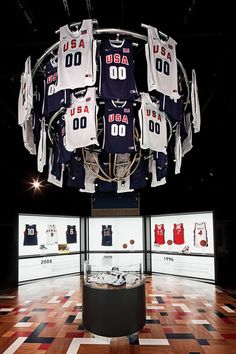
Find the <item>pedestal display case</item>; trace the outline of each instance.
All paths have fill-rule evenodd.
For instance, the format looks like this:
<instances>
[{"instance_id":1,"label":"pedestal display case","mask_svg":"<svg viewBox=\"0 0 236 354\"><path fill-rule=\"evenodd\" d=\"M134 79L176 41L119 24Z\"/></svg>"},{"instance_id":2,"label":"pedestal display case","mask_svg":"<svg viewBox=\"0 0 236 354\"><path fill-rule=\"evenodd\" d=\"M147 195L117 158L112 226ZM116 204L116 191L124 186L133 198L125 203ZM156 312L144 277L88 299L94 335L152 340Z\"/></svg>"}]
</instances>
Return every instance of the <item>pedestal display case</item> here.
<instances>
[{"instance_id":1,"label":"pedestal display case","mask_svg":"<svg viewBox=\"0 0 236 354\"><path fill-rule=\"evenodd\" d=\"M145 279L142 274L141 268L141 264L125 265L114 265L110 266L106 265L98 265L92 264L86 261L84 265L83 298L83 324L86 329L94 334L109 337L116 337L129 335L137 332L144 326L146 317L145 298Z\"/></svg>"}]
</instances>

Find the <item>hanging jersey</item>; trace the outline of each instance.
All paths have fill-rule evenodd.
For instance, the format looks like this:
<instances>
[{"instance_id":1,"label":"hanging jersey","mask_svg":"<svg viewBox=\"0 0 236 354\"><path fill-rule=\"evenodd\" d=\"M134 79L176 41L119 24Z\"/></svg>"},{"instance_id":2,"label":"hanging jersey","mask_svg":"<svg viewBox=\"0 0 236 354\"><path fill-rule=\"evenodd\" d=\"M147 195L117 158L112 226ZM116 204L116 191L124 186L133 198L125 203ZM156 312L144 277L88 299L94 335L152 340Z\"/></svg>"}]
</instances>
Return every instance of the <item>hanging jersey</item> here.
<instances>
[{"instance_id":1,"label":"hanging jersey","mask_svg":"<svg viewBox=\"0 0 236 354\"><path fill-rule=\"evenodd\" d=\"M71 151L77 148L89 146L94 144L98 145L97 134L97 114L96 93L96 87L89 88L86 89L85 94L77 98L73 93L71 96L71 106L66 110L65 117L65 146L68 151Z\"/></svg>"},{"instance_id":2,"label":"hanging jersey","mask_svg":"<svg viewBox=\"0 0 236 354\"><path fill-rule=\"evenodd\" d=\"M72 89L95 85L96 79L96 42L93 37L93 25L91 19L87 19L82 21L81 27L75 31L71 30L68 25L62 26L60 29L60 35L58 53L58 82L56 87L56 91L59 91L63 89Z\"/></svg>"},{"instance_id":3,"label":"hanging jersey","mask_svg":"<svg viewBox=\"0 0 236 354\"><path fill-rule=\"evenodd\" d=\"M155 228L154 230L155 236L154 243L160 245L166 244L165 243L165 231L164 224L155 224Z\"/></svg>"},{"instance_id":4,"label":"hanging jersey","mask_svg":"<svg viewBox=\"0 0 236 354\"><path fill-rule=\"evenodd\" d=\"M20 82L20 89L18 99L18 124L21 125L30 117L31 111L33 107L33 84L32 80L31 63L31 58L30 56L26 58L24 70L21 75Z\"/></svg>"},{"instance_id":5,"label":"hanging jersey","mask_svg":"<svg viewBox=\"0 0 236 354\"><path fill-rule=\"evenodd\" d=\"M57 62L57 57L53 58L52 58L46 63L45 67L44 100L44 114L46 118L51 117L49 116L56 112L63 106L68 107L70 106L70 90L61 90L56 92L57 74L58 63Z\"/></svg>"},{"instance_id":6,"label":"hanging jersey","mask_svg":"<svg viewBox=\"0 0 236 354\"><path fill-rule=\"evenodd\" d=\"M178 244L179 245L184 244L185 240L184 242L184 230L183 223L179 223L181 224L174 224L173 235L173 240L174 244Z\"/></svg>"},{"instance_id":7,"label":"hanging jersey","mask_svg":"<svg viewBox=\"0 0 236 354\"><path fill-rule=\"evenodd\" d=\"M194 230L194 246L197 247L203 248L208 246L208 239L207 235L206 222L201 222L203 223L195 223Z\"/></svg>"},{"instance_id":8,"label":"hanging jersey","mask_svg":"<svg viewBox=\"0 0 236 354\"><path fill-rule=\"evenodd\" d=\"M135 159L133 172L131 173L130 178L130 188L134 189L138 189L145 188L147 184L148 176L148 159L144 160L142 156L140 158Z\"/></svg>"},{"instance_id":9,"label":"hanging jersey","mask_svg":"<svg viewBox=\"0 0 236 354\"><path fill-rule=\"evenodd\" d=\"M99 94L101 96L105 99L118 99L116 98L133 100L137 96L137 92L134 74L133 55L133 50L131 41L125 39L119 44L112 43L110 39L102 40L100 47L100 71Z\"/></svg>"},{"instance_id":10,"label":"hanging jersey","mask_svg":"<svg viewBox=\"0 0 236 354\"><path fill-rule=\"evenodd\" d=\"M102 246L112 246L112 225L102 225Z\"/></svg>"},{"instance_id":11,"label":"hanging jersey","mask_svg":"<svg viewBox=\"0 0 236 354\"><path fill-rule=\"evenodd\" d=\"M51 172L55 165L55 156L52 148L49 148L48 168L48 174L47 181L61 188L62 188L63 184L63 177L65 165L63 164L60 165L61 169L60 170L60 177L57 173L57 175L52 174L52 172Z\"/></svg>"},{"instance_id":12,"label":"hanging jersey","mask_svg":"<svg viewBox=\"0 0 236 354\"><path fill-rule=\"evenodd\" d=\"M23 245L26 246L31 246L38 245L38 240L37 236L38 232L37 231L36 224L26 224L25 227L24 236Z\"/></svg>"},{"instance_id":13,"label":"hanging jersey","mask_svg":"<svg viewBox=\"0 0 236 354\"><path fill-rule=\"evenodd\" d=\"M144 149L150 148L154 151L166 152L167 144L167 127L166 122L165 113L160 111L158 102L153 102L148 92L147 93L141 92L141 106L138 113L139 115L139 121L141 132L140 143L140 147Z\"/></svg>"},{"instance_id":14,"label":"hanging jersey","mask_svg":"<svg viewBox=\"0 0 236 354\"><path fill-rule=\"evenodd\" d=\"M192 149L193 145L192 144L192 129L191 114L192 113L188 112L184 115L184 120L187 133L187 135L185 139L183 140L182 145L182 156L183 156Z\"/></svg>"},{"instance_id":15,"label":"hanging jersey","mask_svg":"<svg viewBox=\"0 0 236 354\"><path fill-rule=\"evenodd\" d=\"M196 77L196 73L194 69L192 69L192 76L191 89L191 93L190 97L191 99L191 103L193 119L192 123L194 128L194 133L196 133L200 131L201 121L201 117L199 100L198 93L198 89Z\"/></svg>"},{"instance_id":16,"label":"hanging jersey","mask_svg":"<svg viewBox=\"0 0 236 354\"><path fill-rule=\"evenodd\" d=\"M104 134L103 137L103 144L102 148L108 153L131 153L136 151L135 141L134 134L134 130L135 120L133 114L133 103L128 101L122 102L118 104L113 101L105 101L105 109L103 119Z\"/></svg>"},{"instance_id":17,"label":"hanging jersey","mask_svg":"<svg viewBox=\"0 0 236 354\"><path fill-rule=\"evenodd\" d=\"M67 186L72 187L80 188L84 189L85 187L84 182L85 178L85 174L84 163L81 157L73 157L69 164L67 165L69 172L67 182Z\"/></svg>"},{"instance_id":18,"label":"hanging jersey","mask_svg":"<svg viewBox=\"0 0 236 354\"><path fill-rule=\"evenodd\" d=\"M85 152L84 163L85 174L84 183L84 188L78 189L82 192L90 193L94 193L95 191L95 184L96 178L99 172L99 167L97 163L98 160L97 153L90 153L90 152L86 150Z\"/></svg>"},{"instance_id":19,"label":"hanging jersey","mask_svg":"<svg viewBox=\"0 0 236 354\"><path fill-rule=\"evenodd\" d=\"M177 65L176 50L176 41L169 36L166 41L160 38L158 30L154 27L148 26L147 30L148 32L148 40L145 46L145 50L147 65L147 73L148 91L157 90L157 91L174 98L179 98L178 89Z\"/></svg>"},{"instance_id":20,"label":"hanging jersey","mask_svg":"<svg viewBox=\"0 0 236 354\"><path fill-rule=\"evenodd\" d=\"M57 225L52 224L48 225L48 227L46 231L46 244L49 245L53 245L58 243L57 233L57 229L56 226Z\"/></svg>"},{"instance_id":21,"label":"hanging jersey","mask_svg":"<svg viewBox=\"0 0 236 354\"><path fill-rule=\"evenodd\" d=\"M31 114L30 116L27 120L26 119L22 125L22 134L24 145L24 147L28 150L30 154L35 155L36 155L37 151L37 148L35 143L33 127L33 117Z\"/></svg>"},{"instance_id":22,"label":"hanging jersey","mask_svg":"<svg viewBox=\"0 0 236 354\"><path fill-rule=\"evenodd\" d=\"M166 176L164 172L165 170L164 167L162 172L160 172L160 171L158 163L158 160L154 159L154 158L152 155L151 158L149 160L149 170L151 174L151 187L157 187L165 184L166 182ZM161 154L165 155L166 154L160 153ZM162 171L162 166L161 169ZM158 154L159 156L159 153Z\"/></svg>"},{"instance_id":23,"label":"hanging jersey","mask_svg":"<svg viewBox=\"0 0 236 354\"><path fill-rule=\"evenodd\" d=\"M183 101L181 96L179 99L174 99L169 97L169 96L162 94L160 94L160 110L165 112L168 116L172 122L181 122L183 119Z\"/></svg>"},{"instance_id":24,"label":"hanging jersey","mask_svg":"<svg viewBox=\"0 0 236 354\"><path fill-rule=\"evenodd\" d=\"M76 225L67 225L66 236L66 240L68 244L75 243L77 243L77 234Z\"/></svg>"},{"instance_id":25,"label":"hanging jersey","mask_svg":"<svg viewBox=\"0 0 236 354\"><path fill-rule=\"evenodd\" d=\"M182 148L180 132L180 125L179 123L176 127L175 136L174 157L175 155L175 174L179 174L181 169L182 161Z\"/></svg>"},{"instance_id":26,"label":"hanging jersey","mask_svg":"<svg viewBox=\"0 0 236 354\"><path fill-rule=\"evenodd\" d=\"M45 123L45 118L43 117L41 121L40 139L39 142L37 154L37 168L38 172L42 173L45 165L46 165L46 153L47 145L46 147L47 139L47 135Z\"/></svg>"}]
</instances>

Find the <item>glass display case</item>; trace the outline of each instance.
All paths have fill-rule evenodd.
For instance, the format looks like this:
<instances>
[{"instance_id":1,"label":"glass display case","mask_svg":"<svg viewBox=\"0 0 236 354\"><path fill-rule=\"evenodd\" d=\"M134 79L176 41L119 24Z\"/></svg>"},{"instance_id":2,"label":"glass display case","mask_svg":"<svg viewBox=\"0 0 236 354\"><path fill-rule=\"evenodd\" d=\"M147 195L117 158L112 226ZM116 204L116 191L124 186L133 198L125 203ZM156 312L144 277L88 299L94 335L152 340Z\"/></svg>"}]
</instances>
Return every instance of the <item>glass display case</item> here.
<instances>
[{"instance_id":1,"label":"glass display case","mask_svg":"<svg viewBox=\"0 0 236 354\"><path fill-rule=\"evenodd\" d=\"M102 264L92 264L88 261L85 261L84 266L84 283L88 286L99 288L108 289L121 288L119 287L128 288L138 286L145 281L142 272L142 264L140 263L125 265L113 264L109 256L104 256Z\"/></svg>"},{"instance_id":2,"label":"glass display case","mask_svg":"<svg viewBox=\"0 0 236 354\"><path fill-rule=\"evenodd\" d=\"M84 266L83 299L83 326L89 331L97 335L109 337L127 336L136 333L144 327L146 315L145 298L145 278L142 273L141 263L126 265L114 264L108 257L107 263L95 264L85 261Z\"/></svg>"}]
</instances>

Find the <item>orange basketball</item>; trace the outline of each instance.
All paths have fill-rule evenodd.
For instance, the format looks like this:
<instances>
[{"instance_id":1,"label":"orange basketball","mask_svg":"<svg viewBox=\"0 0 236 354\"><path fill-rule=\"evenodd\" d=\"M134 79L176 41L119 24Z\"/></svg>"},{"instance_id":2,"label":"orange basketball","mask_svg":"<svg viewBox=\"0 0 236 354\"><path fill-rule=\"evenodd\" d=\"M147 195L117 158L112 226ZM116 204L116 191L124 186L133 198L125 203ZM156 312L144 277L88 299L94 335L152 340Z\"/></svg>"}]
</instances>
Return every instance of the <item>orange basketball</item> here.
<instances>
[{"instance_id":1,"label":"orange basketball","mask_svg":"<svg viewBox=\"0 0 236 354\"><path fill-rule=\"evenodd\" d=\"M125 249L127 248L127 244L125 242L122 247Z\"/></svg>"},{"instance_id":2,"label":"orange basketball","mask_svg":"<svg viewBox=\"0 0 236 354\"><path fill-rule=\"evenodd\" d=\"M207 244L206 240L201 240L200 243L200 245L204 247L204 246L208 245Z\"/></svg>"},{"instance_id":3,"label":"orange basketball","mask_svg":"<svg viewBox=\"0 0 236 354\"><path fill-rule=\"evenodd\" d=\"M167 244L170 245L172 245L173 241L171 240L167 240Z\"/></svg>"},{"instance_id":4,"label":"orange basketball","mask_svg":"<svg viewBox=\"0 0 236 354\"><path fill-rule=\"evenodd\" d=\"M131 245L135 243L136 242L132 239L131 238L130 243Z\"/></svg>"}]
</instances>

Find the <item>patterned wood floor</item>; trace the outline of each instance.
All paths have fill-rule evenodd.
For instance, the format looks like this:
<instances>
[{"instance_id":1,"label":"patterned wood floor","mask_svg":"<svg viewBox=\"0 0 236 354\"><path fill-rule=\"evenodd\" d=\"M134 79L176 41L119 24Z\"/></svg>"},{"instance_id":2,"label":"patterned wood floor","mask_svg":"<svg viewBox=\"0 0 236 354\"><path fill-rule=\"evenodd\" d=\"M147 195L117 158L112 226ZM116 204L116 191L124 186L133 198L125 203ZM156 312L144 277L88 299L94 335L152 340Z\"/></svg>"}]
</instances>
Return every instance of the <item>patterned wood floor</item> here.
<instances>
[{"instance_id":1,"label":"patterned wood floor","mask_svg":"<svg viewBox=\"0 0 236 354\"><path fill-rule=\"evenodd\" d=\"M79 276L68 276L38 281L22 285L17 289L11 289L0 292L0 353L9 354L35 353L40 354L46 353L89 354L150 354L163 353L196 354L200 353L215 354L236 354L236 296L220 289L211 284L203 283L177 277L155 275L151 277L146 277L146 323L143 329L137 334L125 337L113 338L108 338L96 336L85 330L82 323L82 295L81 280Z\"/></svg>"}]
</instances>

